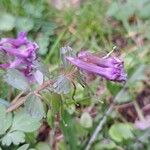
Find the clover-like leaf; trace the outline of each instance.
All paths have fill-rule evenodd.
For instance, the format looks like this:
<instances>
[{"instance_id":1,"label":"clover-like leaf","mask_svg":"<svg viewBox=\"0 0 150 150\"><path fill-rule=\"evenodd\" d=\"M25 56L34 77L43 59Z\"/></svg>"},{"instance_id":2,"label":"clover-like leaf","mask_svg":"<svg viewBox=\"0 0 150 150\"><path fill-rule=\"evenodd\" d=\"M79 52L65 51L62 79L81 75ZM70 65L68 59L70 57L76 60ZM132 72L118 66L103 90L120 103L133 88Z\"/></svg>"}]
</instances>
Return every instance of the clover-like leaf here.
<instances>
[{"instance_id":1,"label":"clover-like leaf","mask_svg":"<svg viewBox=\"0 0 150 150\"><path fill-rule=\"evenodd\" d=\"M5 107L0 105L0 134L3 133L4 126L5 112Z\"/></svg>"},{"instance_id":2,"label":"clover-like leaf","mask_svg":"<svg viewBox=\"0 0 150 150\"><path fill-rule=\"evenodd\" d=\"M117 149L117 145L115 144L116 143L108 139L104 139L103 141L99 142L94 145L94 150L112 150Z\"/></svg>"},{"instance_id":3,"label":"clover-like leaf","mask_svg":"<svg viewBox=\"0 0 150 150\"><path fill-rule=\"evenodd\" d=\"M71 88L71 84L69 80L63 75L60 75L57 79L55 83L53 85L54 89L54 93L55 92L59 94L66 94L70 92Z\"/></svg>"},{"instance_id":4,"label":"clover-like leaf","mask_svg":"<svg viewBox=\"0 0 150 150\"><path fill-rule=\"evenodd\" d=\"M45 55L47 53L48 49L49 41L49 37L47 36L41 35L36 39L38 40L36 40L39 46L39 51L38 51L40 55Z\"/></svg>"},{"instance_id":5,"label":"clover-like leaf","mask_svg":"<svg viewBox=\"0 0 150 150\"><path fill-rule=\"evenodd\" d=\"M140 81L145 79L147 77L145 75L146 65L142 64L139 66L138 67L132 75L128 81L127 84L132 84L136 81Z\"/></svg>"},{"instance_id":6,"label":"clover-like leaf","mask_svg":"<svg viewBox=\"0 0 150 150\"><path fill-rule=\"evenodd\" d=\"M1 105L0 106L0 135L5 133L8 129L8 127L9 129L12 123L12 114L10 113L6 113L6 111L5 106Z\"/></svg>"},{"instance_id":7,"label":"clover-like leaf","mask_svg":"<svg viewBox=\"0 0 150 150\"><path fill-rule=\"evenodd\" d=\"M18 144L25 142L25 134L23 132L19 131L15 131L13 132L9 132L1 139L2 141L2 145L10 146L12 143L16 145L20 145Z\"/></svg>"},{"instance_id":8,"label":"clover-like leaf","mask_svg":"<svg viewBox=\"0 0 150 150\"><path fill-rule=\"evenodd\" d=\"M30 89L27 79L23 76L24 75L17 70L15 69L8 69L6 75L4 76L4 80L9 84L15 88L20 90L25 91L29 90L29 87Z\"/></svg>"},{"instance_id":9,"label":"clover-like leaf","mask_svg":"<svg viewBox=\"0 0 150 150\"><path fill-rule=\"evenodd\" d=\"M29 115L30 114L33 118L36 118L40 120L44 117L45 117L45 113L43 104L39 98L40 97L38 97L34 95L30 95L32 96L28 97L27 101L25 103L25 109Z\"/></svg>"},{"instance_id":10,"label":"clover-like leaf","mask_svg":"<svg viewBox=\"0 0 150 150\"><path fill-rule=\"evenodd\" d=\"M89 113L85 112L84 112L81 117L80 120L80 124L85 128L91 128L93 124L93 122L92 118Z\"/></svg>"},{"instance_id":11,"label":"clover-like leaf","mask_svg":"<svg viewBox=\"0 0 150 150\"><path fill-rule=\"evenodd\" d=\"M24 31L28 32L29 31L34 27L34 23L33 20L28 18L23 17L21 18L17 18L16 25L17 30L20 31Z\"/></svg>"},{"instance_id":12,"label":"clover-like leaf","mask_svg":"<svg viewBox=\"0 0 150 150\"><path fill-rule=\"evenodd\" d=\"M27 150L29 146L29 144L25 144L23 145L16 150Z\"/></svg>"},{"instance_id":13,"label":"clover-like leaf","mask_svg":"<svg viewBox=\"0 0 150 150\"><path fill-rule=\"evenodd\" d=\"M26 132L32 132L36 130L40 127L40 124L39 119L35 118L34 118L23 110L21 110L17 112L16 113L14 117L13 123L11 129L11 131L15 131L16 130Z\"/></svg>"},{"instance_id":14,"label":"clover-like leaf","mask_svg":"<svg viewBox=\"0 0 150 150\"><path fill-rule=\"evenodd\" d=\"M121 91L120 90L116 96L115 95L114 102L120 103L123 103L128 102L132 100L131 96L127 90L123 89Z\"/></svg>"},{"instance_id":15,"label":"clover-like leaf","mask_svg":"<svg viewBox=\"0 0 150 150\"><path fill-rule=\"evenodd\" d=\"M0 14L0 21L1 19L0 24L0 31L8 31L12 30L15 26L15 17L11 15L6 13L7 14Z\"/></svg>"},{"instance_id":16,"label":"clover-like leaf","mask_svg":"<svg viewBox=\"0 0 150 150\"><path fill-rule=\"evenodd\" d=\"M44 142L40 142L36 145L36 149L39 150L51 150L50 146L48 146L50 145Z\"/></svg>"},{"instance_id":17,"label":"clover-like leaf","mask_svg":"<svg viewBox=\"0 0 150 150\"><path fill-rule=\"evenodd\" d=\"M117 142L122 142L124 140L132 139L134 137L132 131L133 130L132 126L128 124L119 123L117 124L112 125L110 129L109 130L109 134L111 138Z\"/></svg>"}]
</instances>

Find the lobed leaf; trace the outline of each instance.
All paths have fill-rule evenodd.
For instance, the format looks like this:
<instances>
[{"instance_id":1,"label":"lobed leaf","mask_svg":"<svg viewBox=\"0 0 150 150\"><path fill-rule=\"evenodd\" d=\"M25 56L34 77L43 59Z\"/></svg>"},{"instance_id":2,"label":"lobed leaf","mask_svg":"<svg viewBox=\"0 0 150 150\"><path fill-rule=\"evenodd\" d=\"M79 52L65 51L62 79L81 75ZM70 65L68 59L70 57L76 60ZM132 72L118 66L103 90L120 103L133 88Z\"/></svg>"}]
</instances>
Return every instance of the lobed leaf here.
<instances>
[{"instance_id":1,"label":"lobed leaf","mask_svg":"<svg viewBox=\"0 0 150 150\"><path fill-rule=\"evenodd\" d=\"M10 85L17 89L24 91L26 91L30 89L29 84L27 80L23 75L23 74L18 71L19 70L13 69L8 69L6 75L4 76L4 80Z\"/></svg>"},{"instance_id":2,"label":"lobed leaf","mask_svg":"<svg viewBox=\"0 0 150 150\"><path fill-rule=\"evenodd\" d=\"M6 14L0 14L0 21L1 19L0 24L0 31L8 31L12 30L15 26L15 17L10 14L4 13Z\"/></svg>"},{"instance_id":3,"label":"lobed leaf","mask_svg":"<svg viewBox=\"0 0 150 150\"><path fill-rule=\"evenodd\" d=\"M51 149L49 145L50 144L48 144L44 142L39 142L36 146L36 150L51 150Z\"/></svg>"},{"instance_id":4,"label":"lobed leaf","mask_svg":"<svg viewBox=\"0 0 150 150\"><path fill-rule=\"evenodd\" d=\"M66 94L70 92L71 88L71 84L69 80L64 76L66 75L60 75L57 79L55 83L53 84L54 92L58 93L59 94Z\"/></svg>"},{"instance_id":5,"label":"lobed leaf","mask_svg":"<svg viewBox=\"0 0 150 150\"><path fill-rule=\"evenodd\" d=\"M25 144L23 145L16 150L27 150L29 146L29 144Z\"/></svg>"},{"instance_id":6,"label":"lobed leaf","mask_svg":"<svg viewBox=\"0 0 150 150\"><path fill-rule=\"evenodd\" d=\"M134 136L132 132L133 128L132 129L131 125L122 123L117 123L119 124L113 124L109 130L109 134L111 138L117 142L121 142L125 140L132 139Z\"/></svg>"},{"instance_id":7,"label":"lobed leaf","mask_svg":"<svg viewBox=\"0 0 150 150\"><path fill-rule=\"evenodd\" d=\"M21 143L25 142L25 134L23 132L19 131L15 131L13 132L9 132L1 139L2 141L2 145L10 146L13 142L14 145L19 145Z\"/></svg>"},{"instance_id":8,"label":"lobed leaf","mask_svg":"<svg viewBox=\"0 0 150 150\"><path fill-rule=\"evenodd\" d=\"M25 103L25 109L28 114L30 114L31 117L32 115L32 117L37 119L40 120L44 117L45 117L45 112L43 104L41 101L41 99L35 95L30 95L32 96L29 96Z\"/></svg>"},{"instance_id":9,"label":"lobed leaf","mask_svg":"<svg viewBox=\"0 0 150 150\"><path fill-rule=\"evenodd\" d=\"M84 112L81 117L80 119L80 123L82 127L87 128L91 128L93 124L93 122L92 118L88 112Z\"/></svg>"},{"instance_id":10,"label":"lobed leaf","mask_svg":"<svg viewBox=\"0 0 150 150\"><path fill-rule=\"evenodd\" d=\"M27 111L21 110L17 112L16 113L14 117L13 123L11 129L11 131L17 131L15 130L26 132L32 132L37 130L40 126L40 124L39 119L35 118L34 118L28 114L25 112Z\"/></svg>"},{"instance_id":11,"label":"lobed leaf","mask_svg":"<svg viewBox=\"0 0 150 150\"><path fill-rule=\"evenodd\" d=\"M5 106L1 105L0 106L0 135L4 134L10 127L12 123L12 114L10 113L6 113L6 111Z\"/></svg>"}]
</instances>

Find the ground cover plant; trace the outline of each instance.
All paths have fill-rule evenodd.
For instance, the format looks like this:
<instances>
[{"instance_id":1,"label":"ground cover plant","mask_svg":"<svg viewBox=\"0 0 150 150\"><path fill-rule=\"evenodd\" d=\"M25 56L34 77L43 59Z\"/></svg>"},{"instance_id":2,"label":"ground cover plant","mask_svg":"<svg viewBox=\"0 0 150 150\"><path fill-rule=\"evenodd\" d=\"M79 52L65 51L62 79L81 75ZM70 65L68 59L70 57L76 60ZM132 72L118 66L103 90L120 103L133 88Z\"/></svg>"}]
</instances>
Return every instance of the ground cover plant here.
<instances>
[{"instance_id":1,"label":"ground cover plant","mask_svg":"<svg viewBox=\"0 0 150 150\"><path fill-rule=\"evenodd\" d=\"M49 1L47 0L28 1L10 0L1 0L0 3L0 91L0 149L5 150L88 150L149 150L150 134L150 70L149 66L150 54L150 2L146 0L107 1L99 0L92 1L88 0L73 0L69 2L56 0Z\"/></svg>"}]
</instances>

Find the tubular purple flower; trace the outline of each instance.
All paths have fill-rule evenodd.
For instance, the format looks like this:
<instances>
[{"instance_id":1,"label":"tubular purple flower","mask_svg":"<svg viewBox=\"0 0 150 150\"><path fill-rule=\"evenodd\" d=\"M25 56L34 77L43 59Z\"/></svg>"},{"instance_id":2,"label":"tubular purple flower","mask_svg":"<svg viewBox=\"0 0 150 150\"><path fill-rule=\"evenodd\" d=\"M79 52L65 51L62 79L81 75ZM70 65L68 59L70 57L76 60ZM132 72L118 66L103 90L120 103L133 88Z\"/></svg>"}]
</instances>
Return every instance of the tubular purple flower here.
<instances>
[{"instance_id":1,"label":"tubular purple flower","mask_svg":"<svg viewBox=\"0 0 150 150\"><path fill-rule=\"evenodd\" d=\"M17 35L19 36L15 39L13 38L4 38L0 40L0 49L1 53L2 53L8 56L9 58L6 63L2 64L0 64L0 68L6 69L11 68L17 69L18 70L24 74L29 80L30 82L32 78L33 80L34 78L34 72L35 68L34 65L34 61L35 61L37 57L37 53L36 52L38 48L38 46L36 43L32 42L27 39L26 34L25 32L21 32Z\"/></svg>"},{"instance_id":2,"label":"tubular purple flower","mask_svg":"<svg viewBox=\"0 0 150 150\"><path fill-rule=\"evenodd\" d=\"M101 57L96 56L91 53L87 51L83 51L78 54L78 58L83 59L81 60L89 62L99 65L97 66L106 67L114 67L123 66L123 61L119 59L116 57L105 57L99 58Z\"/></svg>"},{"instance_id":3,"label":"tubular purple flower","mask_svg":"<svg viewBox=\"0 0 150 150\"><path fill-rule=\"evenodd\" d=\"M0 43L0 45L5 43L9 43L13 46L15 47L19 47L21 45L27 44L28 42L26 35L26 33L25 32L21 32L17 35L19 36L15 39L11 38L3 38Z\"/></svg>"},{"instance_id":4,"label":"tubular purple flower","mask_svg":"<svg viewBox=\"0 0 150 150\"><path fill-rule=\"evenodd\" d=\"M124 62L119 59L114 57L107 57L109 58L104 57L100 58L94 55L89 52L84 52L86 51L79 53L77 58L69 57L67 57L67 61L68 60L74 65L83 70L87 70L85 71L96 74L101 76L107 79L112 81L116 81L121 82L126 81L127 75L125 73L123 63Z\"/></svg>"}]
</instances>

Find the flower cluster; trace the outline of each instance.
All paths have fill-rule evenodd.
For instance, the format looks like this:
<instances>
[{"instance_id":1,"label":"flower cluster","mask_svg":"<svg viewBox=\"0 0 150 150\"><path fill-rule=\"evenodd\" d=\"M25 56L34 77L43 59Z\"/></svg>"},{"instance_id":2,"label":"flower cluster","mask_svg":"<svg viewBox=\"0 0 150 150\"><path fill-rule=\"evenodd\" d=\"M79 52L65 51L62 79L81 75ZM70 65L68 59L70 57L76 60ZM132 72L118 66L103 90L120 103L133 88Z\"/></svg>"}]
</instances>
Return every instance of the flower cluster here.
<instances>
[{"instance_id":1,"label":"flower cluster","mask_svg":"<svg viewBox=\"0 0 150 150\"><path fill-rule=\"evenodd\" d=\"M36 53L38 48L38 46L36 43L32 42L27 39L26 34L25 32L21 32L17 35L19 36L15 39L13 38L2 38L0 41L0 52L7 57L7 59L5 63L1 64L0 65L1 68L6 69L12 69L10 68L16 69L22 73L30 82L33 82L34 80L34 75L33 73L35 68L34 67L34 61L35 61L37 57Z\"/></svg>"},{"instance_id":2,"label":"flower cluster","mask_svg":"<svg viewBox=\"0 0 150 150\"><path fill-rule=\"evenodd\" d=\"M127 76L124 70L124 62L116 57L110 57L112 56L105 57L101 57L101 58L87 51L83 51L79 53L77 57L67 57L67 61L68 60L74 65L83 70L87 71L87 72L99 75L107 79L112 81L116 81L121 82L126 81L127 77Z\"/></svg>"}]
</instances>

